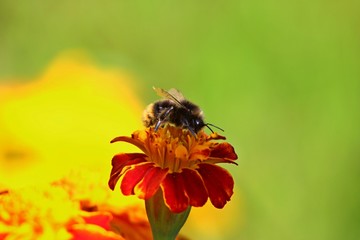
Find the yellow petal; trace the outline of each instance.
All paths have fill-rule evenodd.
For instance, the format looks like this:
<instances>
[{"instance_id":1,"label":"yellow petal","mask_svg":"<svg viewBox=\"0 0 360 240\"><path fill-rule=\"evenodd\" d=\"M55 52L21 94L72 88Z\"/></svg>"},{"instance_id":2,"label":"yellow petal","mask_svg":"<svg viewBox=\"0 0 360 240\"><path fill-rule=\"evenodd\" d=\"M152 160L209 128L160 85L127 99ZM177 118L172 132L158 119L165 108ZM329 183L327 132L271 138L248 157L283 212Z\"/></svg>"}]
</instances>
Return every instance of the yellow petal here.
<instances>
[{"instance_id":1,"label":"yellow petal","mask_svg":"<svg viewBox=\"0 0 360 240\"><path fill-rule=\"evenodd\" d=\"M141 126L141 114L143 107L137 99L131 86L133 80L131 76L125 72L114 69L106 69L98 67L92 63L84 56L71 54L66 54L53 61L44 73L32 80L19 84L0 85L0 186L20 186L31 183L56 179L69 169L85 167L90 167L110 172L110 157L119 150L113 145L108 142L116 135L125 135L130 133ZM124 150L128 150L130 146L124 145Z\"/></svg>"}]
</instances>

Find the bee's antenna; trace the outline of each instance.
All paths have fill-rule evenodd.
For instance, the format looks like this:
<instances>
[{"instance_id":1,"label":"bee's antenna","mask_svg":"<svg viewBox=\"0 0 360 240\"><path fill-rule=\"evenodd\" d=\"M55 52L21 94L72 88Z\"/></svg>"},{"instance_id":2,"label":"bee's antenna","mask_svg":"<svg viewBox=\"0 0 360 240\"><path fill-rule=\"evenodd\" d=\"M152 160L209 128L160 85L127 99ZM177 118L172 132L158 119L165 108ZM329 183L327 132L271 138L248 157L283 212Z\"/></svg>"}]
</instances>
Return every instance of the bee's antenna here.
<instances>
[{"instance_id":1,"label":"bee's antenna","mask_svg":"<svg viewBox=\"0 0 360 240\"><path fill-rule=\"evenodd\" d=\"M213 133L214 132L209 126L215 127L216 128L224 132L225 131L221 128L217 126L210 123L206 123L205 126L209 129L211 129L209 130Z\"/></svg>"}]
</instances>

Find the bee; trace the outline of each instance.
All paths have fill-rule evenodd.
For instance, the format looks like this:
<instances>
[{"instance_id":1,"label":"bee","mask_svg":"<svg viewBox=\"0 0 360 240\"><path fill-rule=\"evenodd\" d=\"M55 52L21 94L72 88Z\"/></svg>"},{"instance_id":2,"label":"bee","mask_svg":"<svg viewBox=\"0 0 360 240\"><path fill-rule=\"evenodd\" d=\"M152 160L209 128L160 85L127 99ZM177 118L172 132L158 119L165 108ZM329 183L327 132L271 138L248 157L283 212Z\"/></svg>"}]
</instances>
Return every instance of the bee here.
<instances>
[{"instance_id":1,"label":"bee","mask_svg":"<svg viewBox=\"0 0 360 240\"><path fill-rule=\"evenodd\" d=\"M173 124L178 127L188 129L192 135L196 136L197 133L205 126L210 129L211 133L213 130L209 127L212 126L224 132L224 130L212 124L204 122L204 117L203 112L198 106L191 102L185 99L183 95L177 90L173 88L168 91L160 88L152 87L155 91L162 99L148 105L144 111L142 120L145 127L149 127L154 126L155 131L157 131L159 127L167 123Z\"/></svg>"}]
</instances>

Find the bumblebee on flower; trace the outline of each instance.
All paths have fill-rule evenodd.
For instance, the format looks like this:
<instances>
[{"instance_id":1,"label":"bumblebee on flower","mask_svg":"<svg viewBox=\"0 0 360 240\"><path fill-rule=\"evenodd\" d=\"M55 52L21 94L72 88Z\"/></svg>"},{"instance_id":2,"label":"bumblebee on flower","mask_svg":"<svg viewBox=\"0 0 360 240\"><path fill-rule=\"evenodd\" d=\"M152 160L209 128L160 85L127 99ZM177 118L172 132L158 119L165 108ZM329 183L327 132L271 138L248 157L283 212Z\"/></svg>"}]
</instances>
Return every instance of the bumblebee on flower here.
<instances>
[{"instance_id":1,"label":"bumblebee on flower","mask_svg":"<svg viewBox=\"0 0 360 240\"><path fill-rule=\"evenodd\" d=\"M228 142L217 142L226 138L213 132L209 136L201 129L205 126L215 126L204 123L202 115L193 116L194 111L199 113L200 109L194 104L186 100L176 90L165 91L161 89L154 89L161 95L166 98L166 104L153 103L152 107L156 106L157 114L153 115L157 119L145 122L147 129L135 131L131 137L122 136L114 138L111 142L127 142L134 145L140 149L143 153L121 153L114 156L112 160L112 169L109 181L109 187L113 190L121 177L120 189L124 195L135 195L147 201L159 193L166 207L174 214L189 212L191 206L200 207L204 205L209 198L212 204L217 208L223 208L230 199L233 193L234 182L232 177L228 171L215 164L222 163L232 163L238 165L233 161L238 159L233 147ZM144 115L148 114L148 107ZM175 98L174 93L178 93Z\"/></svg>"}]
</instances>

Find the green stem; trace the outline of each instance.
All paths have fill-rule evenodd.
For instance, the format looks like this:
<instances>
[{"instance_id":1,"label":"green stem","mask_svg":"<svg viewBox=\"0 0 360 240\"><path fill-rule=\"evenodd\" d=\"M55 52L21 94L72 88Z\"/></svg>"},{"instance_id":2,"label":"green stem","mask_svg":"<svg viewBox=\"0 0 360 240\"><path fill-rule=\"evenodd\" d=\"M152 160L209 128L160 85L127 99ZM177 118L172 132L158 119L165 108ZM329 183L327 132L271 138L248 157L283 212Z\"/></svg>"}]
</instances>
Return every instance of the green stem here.
<instances>
[{"instance_id":1,"label":"green stem","mask_svg":"<svg viewBox=\"0 0 360 240\"><path fill-rule=\"evenodd\" d=\"M171 212L164 202L163 193L160 188L155 195L151 198L145 201L146 210L151 227L154 240L174 240L178 234L180 230L186 221L192 207L188 207L184 212L179 213L175 213Z\"/></svg>"}]
</instances>

